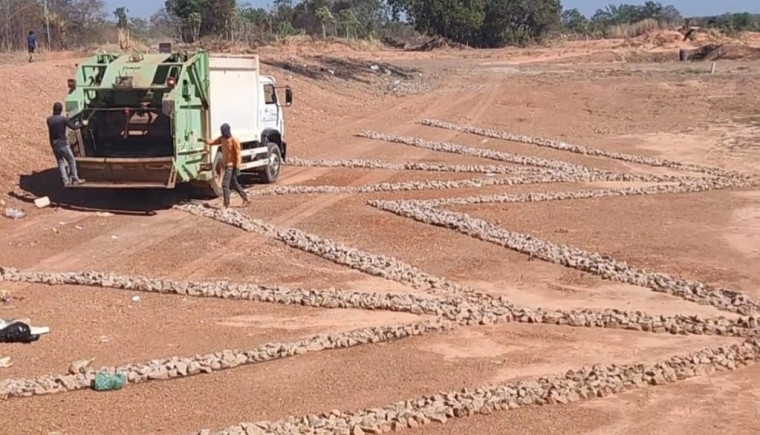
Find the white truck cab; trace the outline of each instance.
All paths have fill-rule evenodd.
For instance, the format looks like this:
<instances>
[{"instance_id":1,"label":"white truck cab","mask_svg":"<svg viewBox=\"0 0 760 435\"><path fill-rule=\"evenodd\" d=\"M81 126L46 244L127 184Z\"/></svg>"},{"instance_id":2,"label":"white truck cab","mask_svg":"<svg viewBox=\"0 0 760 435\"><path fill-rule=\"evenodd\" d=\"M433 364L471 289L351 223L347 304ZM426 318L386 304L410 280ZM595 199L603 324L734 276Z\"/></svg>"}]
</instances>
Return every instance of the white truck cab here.
<instances>
[{"instance_id":1,"label":"white truck cab","mask_svg":"<svg viewBox=\"0 0 760 435\"><path fill-rule=\"evenodd\" d=\"M210 54L209 59L209 75L210 127L212 138L219 135L221 125L226 123L230 125L233 134L241 143L243 161L240 170L261 174L265 182L272 183L277 181L282 163L287 155L287 145L285 141L285 133L284 108L292 105L293 95L290 87L278 88L276 80L270 76L260 76L259 71L259 59L257 55L247 55L237 56L221 54ZM221 151L218 146L212 146L208 156L214 178L219 180L223 177L225 166Z\"/></svg>"}]
</instances>

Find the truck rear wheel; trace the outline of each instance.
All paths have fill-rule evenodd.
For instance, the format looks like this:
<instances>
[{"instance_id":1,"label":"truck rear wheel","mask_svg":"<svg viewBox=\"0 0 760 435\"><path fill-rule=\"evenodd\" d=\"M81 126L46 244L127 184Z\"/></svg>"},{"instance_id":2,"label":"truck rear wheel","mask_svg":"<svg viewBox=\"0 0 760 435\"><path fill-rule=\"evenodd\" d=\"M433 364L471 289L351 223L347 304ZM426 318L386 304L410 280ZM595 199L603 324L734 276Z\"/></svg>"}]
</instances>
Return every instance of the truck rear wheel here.
<instances>
[{"instance_id":1,"label":"truck rear wheel","mask_svg":"<svg viewBox=\"0 0 760 435\"><path fill-rule=\"evenodd\" d=\"M277 182L282 164L282 155L278 144L267 141L266 145L268 149L267 154L269 162L260 173L263 179L267 184L271 184Z\"/></svg>"},{"instance_id":2,"label":"truck rear wheel","mask_svg":"<svg viewBox=\"0 0 760 435\"><path fill-rule=\"evenodd\" d=\"M226 168L225 160L220 149L215 155L212 165L212 179L205 182L192 183L192 189L194 194L205 199L214 199L223 196L222 184Z\"/></svg>"}]
</instances>

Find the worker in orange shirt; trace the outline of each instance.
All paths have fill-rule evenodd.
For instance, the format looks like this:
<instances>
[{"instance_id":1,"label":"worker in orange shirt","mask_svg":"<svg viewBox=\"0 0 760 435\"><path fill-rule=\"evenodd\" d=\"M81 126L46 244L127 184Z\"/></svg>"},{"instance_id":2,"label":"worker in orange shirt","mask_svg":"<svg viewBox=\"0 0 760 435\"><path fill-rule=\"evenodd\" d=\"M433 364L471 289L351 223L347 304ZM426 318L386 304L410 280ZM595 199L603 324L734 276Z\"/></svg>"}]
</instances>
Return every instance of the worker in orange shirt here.
<instances>
[{"instance_id":1,"label":"worker in orange shirt","mask_svg":"<svg viewBox=\"0 0 760 435\"><path fill-rule=\"evenodd\" d=\"M246 193L239 184L238 177L240 173L240 167L242 162L241 145L239 141L231 135L231 130L229 125L226 123L221 126L221 136L212 141L206 141L206 145L220 145L226 165L225 173L222 184L223 192L224 207L229 209L230 201L230 186L232 183L232 188L240 195L243 200L244 206L250 203Z\"/></svg>"}]
</instances>

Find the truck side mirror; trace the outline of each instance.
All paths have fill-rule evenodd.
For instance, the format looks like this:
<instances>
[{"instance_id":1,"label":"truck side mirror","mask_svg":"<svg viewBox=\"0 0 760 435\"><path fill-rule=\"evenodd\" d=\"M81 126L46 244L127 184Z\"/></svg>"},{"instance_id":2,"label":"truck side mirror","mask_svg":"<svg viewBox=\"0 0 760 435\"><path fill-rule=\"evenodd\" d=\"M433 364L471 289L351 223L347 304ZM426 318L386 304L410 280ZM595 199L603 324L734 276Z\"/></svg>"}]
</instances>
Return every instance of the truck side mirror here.
<instances>
[{"instance_id":1,"label":"truck side mirror","mask_svg":"<svg viewBox=\"0 0 760 435\"><path fill-rule=\"evenodd\" d=\"M291 88L289 87L287 87L285 92L286 96L285 101L286 99L286 107L290 107L292 105L293 101L293 93Z\"/></svg>"}]
</instances>

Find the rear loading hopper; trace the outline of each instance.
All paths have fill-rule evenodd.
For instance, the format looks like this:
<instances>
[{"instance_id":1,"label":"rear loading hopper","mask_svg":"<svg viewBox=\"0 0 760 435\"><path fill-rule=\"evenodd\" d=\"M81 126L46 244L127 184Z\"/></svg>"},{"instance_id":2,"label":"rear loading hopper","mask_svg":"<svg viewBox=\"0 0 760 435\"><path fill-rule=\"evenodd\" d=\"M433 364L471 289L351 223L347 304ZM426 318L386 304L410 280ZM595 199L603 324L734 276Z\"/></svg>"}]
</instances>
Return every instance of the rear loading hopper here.
<instances>
[{"instance_id":1,"label":"rear loading hopper","mask_svg":"<svg viewBox=\"0 0 760 435\"><path fill-rule=\"evenodd\" d=\"M214 197L221 194L221 174L224 168L219 147L207 147L204 140L218 136L221 124L228 123L243 146L244 162L243 169L260 174L263 180L270 183L276 182L287 148L284 138L284 122L282 108L292 103L292 90L284 88L284 103L280 104L275 79L259 76L259 60L257 55L235 56L213 55L203 52L191 53L169 53L142 55L120 55L100 54L79 65L74 79L70 80L66 106L69 117L84 126L72 134L72 147L76 156L79 175L87 181L77 188L173 188L180 183L189 183Z\"/></svg>"}]
</instances>

